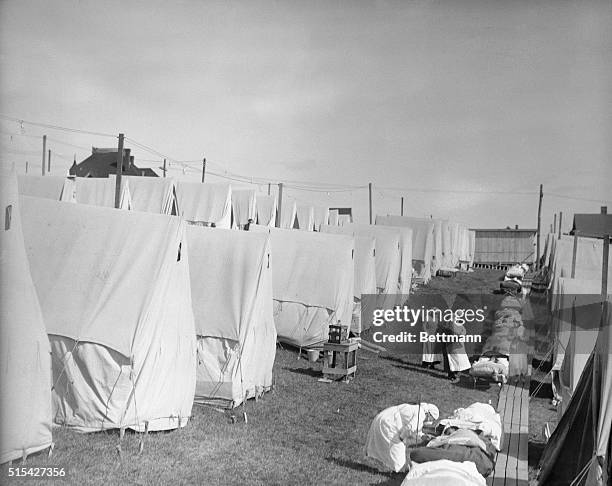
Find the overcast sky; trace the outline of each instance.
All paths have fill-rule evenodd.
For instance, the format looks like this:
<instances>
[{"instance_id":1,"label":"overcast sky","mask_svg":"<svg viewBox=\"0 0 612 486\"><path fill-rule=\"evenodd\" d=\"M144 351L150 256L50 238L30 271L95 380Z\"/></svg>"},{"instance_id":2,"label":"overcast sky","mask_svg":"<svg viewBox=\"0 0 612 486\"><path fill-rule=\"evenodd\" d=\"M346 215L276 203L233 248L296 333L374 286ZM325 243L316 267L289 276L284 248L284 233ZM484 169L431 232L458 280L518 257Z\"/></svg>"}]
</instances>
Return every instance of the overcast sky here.
<instances>
[{"instance_id":1,"label":"overcast sky","mask_svg":"<svg viewBox=\"0 0 612 486\"><path fill-rule=\"evenodd\" d=\"M111 134L122 133L177 160L208 159L210 170L273 180L365 186L372 181L375 214L400 213L400 197L404 195L406 215L448 217L477 227L536 226L538 184L544 184L544 228L549 228L553 212L562 210L569 225L572 212L597 212L606 199L612 211L612 2L518 1L240 1L141 2L4 0L0 2L0 113L20 119ZM2 163L24 173L26 159L32 172L40 173L41 134L49 135L54 175L65 173L75 153L81 161L93 146L116 146L116 139L45 129L0 119ZM342 187L346 192L314 192L289 188L285 193L301 202L353 206L358 220L367 221L368 189ZM157 156L129 144L139 165L158 168ZM172 165L171 176L199 180L197 162L191 170ZM588 201L557 198L554 194L594 200ZM209 174L207 181L223 181Z\"/></svg>"}]
</instances>

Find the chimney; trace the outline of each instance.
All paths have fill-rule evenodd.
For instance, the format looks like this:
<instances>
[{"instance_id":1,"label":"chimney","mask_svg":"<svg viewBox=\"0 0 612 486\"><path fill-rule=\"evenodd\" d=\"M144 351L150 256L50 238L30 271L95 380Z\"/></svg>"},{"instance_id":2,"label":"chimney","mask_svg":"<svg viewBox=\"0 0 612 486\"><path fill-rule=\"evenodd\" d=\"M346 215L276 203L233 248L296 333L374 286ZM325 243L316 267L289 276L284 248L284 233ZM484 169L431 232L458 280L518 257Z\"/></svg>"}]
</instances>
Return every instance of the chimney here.
<instances>
[{"instance_id":1,"label":"chimney","mask_svg":"<svg viewBox=\"0 0 612 486\"><path fill-rule=\"evenodd\" d=\"M129 168L131 168L134 164L134 156L132 156L134 155L130 156L129 163Z\"/></svg>"},{"instance_id":2,"label":"chimney","mask_svg":"<svg viewBox=\"0 0 612 486\"><path fill-rule=\"evenodd\" d=\"M607 206L601 206L601 214L607 214Z\"/></svg>"},{"instance_id":3,"label":"chimney","mask_svg":"<svg viewBox=\"0 0 612 486\"><path fill-rule=\"evenodd\" d=\"M515 229L518 230L519 228L519 226L517 225L515 225Z\"/></svg>"}]
</instances>

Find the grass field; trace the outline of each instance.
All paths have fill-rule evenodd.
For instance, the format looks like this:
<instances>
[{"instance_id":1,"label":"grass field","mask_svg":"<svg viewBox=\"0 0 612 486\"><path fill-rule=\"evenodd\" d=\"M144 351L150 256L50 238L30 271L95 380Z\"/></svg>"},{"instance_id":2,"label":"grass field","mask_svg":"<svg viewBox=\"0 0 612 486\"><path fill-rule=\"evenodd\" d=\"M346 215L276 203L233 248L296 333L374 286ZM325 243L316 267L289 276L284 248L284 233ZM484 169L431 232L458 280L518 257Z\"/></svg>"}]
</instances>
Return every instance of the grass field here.
<instances>
[{"instance_id":1,"label":"grass field","mask_svg":"<svg viewBox=\"0 0 612 486\"><path fill-rule=\"evenodd\" d=\"M465 378L457 384L450 383L441 371L425 370L397 355L377 355L360 350L356 379L350 382L320 383L320 366L299 358L296 350L279 348L274 367L276 389L256 402L252 400L246 404L247 424L242 419L242 407L238 409L239 422L232 424L228 413L208 407L194 406L191 419L185 429L164 433L152 433L145 436L126 432L121 442L117 431L83 435L61 428L54 430L55 449L52 456L38 455L28 459L26 466L62 466L68 471L65 483L76 484L387 484L400 484L404 476L381 472L365 458L363 449L369 425L376 414L386 407L419 399L439 405L441 415L450 414L454 409L479 401L496 405L499 387L487 384L474 390L471 380ZM435 278L422 292L438 291L451 292L469 287L478 292L496 288L500 272L477 272L448 279ZM8 483L5 465L1 471L2 483ZM36 484L32 479L23 484Z\"/></svg>"}]
</instances>

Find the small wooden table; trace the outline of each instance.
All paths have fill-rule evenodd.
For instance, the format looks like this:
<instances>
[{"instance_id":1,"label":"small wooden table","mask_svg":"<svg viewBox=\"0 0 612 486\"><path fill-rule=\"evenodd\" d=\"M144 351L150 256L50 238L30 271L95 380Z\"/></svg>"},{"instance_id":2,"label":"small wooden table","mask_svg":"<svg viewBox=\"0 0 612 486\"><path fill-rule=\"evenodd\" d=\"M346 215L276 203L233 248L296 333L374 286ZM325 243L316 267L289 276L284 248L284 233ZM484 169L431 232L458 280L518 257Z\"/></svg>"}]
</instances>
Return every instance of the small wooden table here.
<instances>
[{"instance_id":1,"label":"small wooden table","mask_svg":"<svg viewBox=\"0 0 612 486\"><path fill-rule=\"evenodd\" d=\"M337 343L328 343L323 344L323 375L327 378L334 379L343 378L348 381L350 375L354 378L356 370L356 359L357 351L359 347L359 343L355 342Z\"/></svg>"}]
</instances>

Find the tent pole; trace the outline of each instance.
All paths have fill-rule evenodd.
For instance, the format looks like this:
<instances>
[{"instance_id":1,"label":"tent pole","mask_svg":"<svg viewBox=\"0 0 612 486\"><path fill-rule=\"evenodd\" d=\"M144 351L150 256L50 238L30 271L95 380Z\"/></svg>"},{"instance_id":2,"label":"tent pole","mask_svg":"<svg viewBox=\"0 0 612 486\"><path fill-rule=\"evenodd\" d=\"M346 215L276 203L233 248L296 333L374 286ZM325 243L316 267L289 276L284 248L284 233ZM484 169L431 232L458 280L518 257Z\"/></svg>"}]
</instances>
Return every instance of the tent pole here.
<instances>
[{"instance_id":1,"label":"tent pole","mask_svg":"<svg viewBox=\"0 0 612 486\"><path fill-rule=\"evenodd\" d=\"M604 304L607 300L608 286L608 273L609 255L609 251L610 235L604 235L603 248L602 276L602 296L604 300Z\"/></svg>"},{"instance_id":2,"label":"tent pole","mask_svg":"<svg viewBox=\"0 0 612 486\"><path fill-rule=\"evenodd\" d=\"M43 140L42 159L42 173L43 177L45 174L45 170L46 160L45 161L46 153L46 148L47 136L45 135L43 135Z\"/></svg>"},{"instance_id":3,"label":"tent pole","mask_svg":"<svg viewBox=\"0 0 612 486\"><path fill-rule=\"evenodd\" d=\"M556 233L557 231L557 215L555 212L554 216L552 228L552 231L550 232Z\"/></svg>"},{"instance_id":4,"label":"tent pole","mask_svg":"<svg viewBox=\"0 0 612 486\"><path fill-rule=\"evenodd\" d=\"M562 234L561 230L562 224L562 218L563 214L560 210L559 215L559 220L558 235L558 239L561 239L561 234Z\"/></svg>"},{"instance_id":5,"label":"tent pole","mask_svg":"<svg viewBox=\"0 0 612 486\"><path fill-rule=\"evenodd\" d=\"M121 187L123 166L123 154L124 138L124 134L120 133L118 139L117 165L116 176L115 201L115 208L119 208L120 206Z\"/></svg>"},{"instance_id":6,"label":"tent pole","mask_svg":"<svg viewBox=\"0 0 612 486\"><path fill-rule=\"evenodd\" d=\"M278 186L279 191L278 192L278 199L277 216L276 227L279 228L281 227L282 204L283 192L283 183L279 183Z\"/></svg>"},{"instance_id":7,"label":"tent pole","mask_svg":"<svg viewBox=\"0 0 612 486\"><path fill-rule=\"evenodd\" d=\"M536 268L540 268L540 240L541 218L541 212L543 193L543 186L544 185L540 184L539 201L538 209L537 230L537 244L536 253L537 251L536 258Z\"/></svg>"},{"instance_id":8,"label":"tent pole","mask_svg":"<svg viewBox=\"0 0 612 486\"><path fill-rule=\"evenodd\" d=\"M203 184L205 181L206 163L206 158L203 158L202 172L202 176L201 181Z\"/></svg>"},{"instance_id":9,"label":"tent pole","mask_svg":"<svg viewBox=\"0 0 612 486\"><path fill-rule=\"evenodd\" d=\"M369 197L369 223L371 226L372 222L372 184L371 181L368 185Z\"/></svg>"},{"instance_id":10,"label":"tent pole","mask_svg":"<svg viewBox=\"0 0 612 486\"><path fill-rule=\"evenodd\" d=\"M405 215L404 214L404 198L402 195L401 200L401 216Z\"/></svg>"},{"instance_id":11,"label":"tent pole","mask_svg":"<svg viewBox=\"0 0 612 486\"><path fill-rule=\"evenodd\" d=\"M50 173L51 171L51 149L49 149L48 152L48 161L47 172Z\"/></svg>"}]
</instances>

